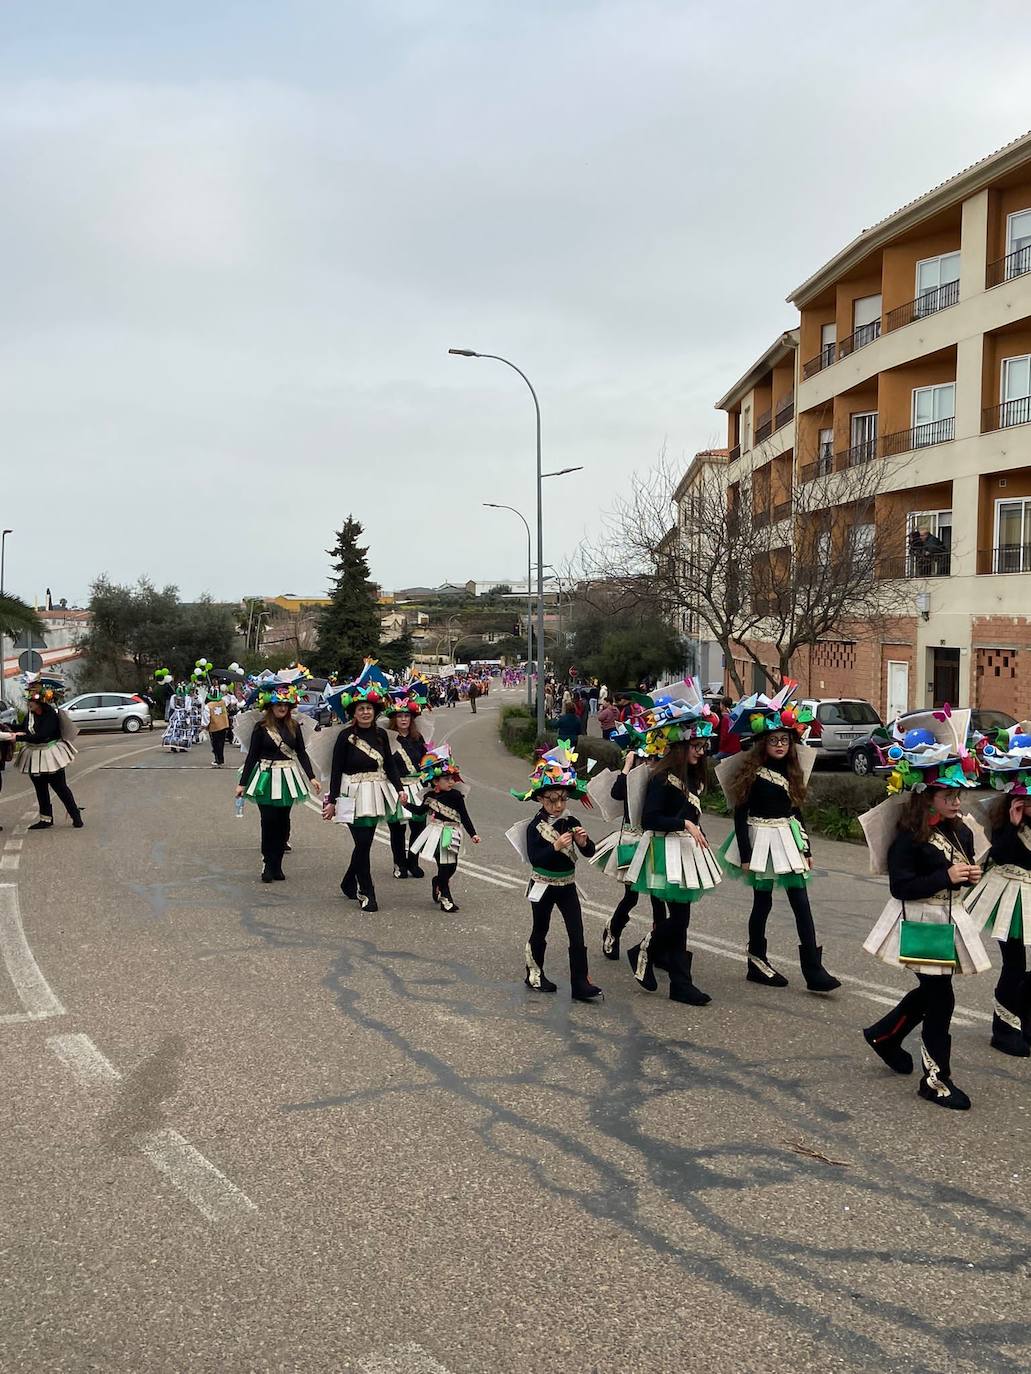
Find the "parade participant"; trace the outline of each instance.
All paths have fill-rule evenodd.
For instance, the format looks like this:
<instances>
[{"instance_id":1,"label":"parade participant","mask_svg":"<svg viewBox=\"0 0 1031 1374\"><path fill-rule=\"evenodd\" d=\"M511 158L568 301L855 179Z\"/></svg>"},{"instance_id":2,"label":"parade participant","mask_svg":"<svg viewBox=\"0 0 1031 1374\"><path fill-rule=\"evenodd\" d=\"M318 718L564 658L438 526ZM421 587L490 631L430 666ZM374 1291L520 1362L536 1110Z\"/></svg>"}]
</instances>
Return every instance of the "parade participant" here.
<instances>
[{"instance_id":1,"label":"parade participant","mask_svg":"<svg viewBox=\"0 0 1031 1374\"><path fill-rule=\"evenodd\" d=\"M981 750L981 767L991 787L1000 793L986 810L990 844L984 876L962 901L979 926L998 940L1003 964L995 989L991 1037L991 1047L1016 1058L1031 1055L1031 982L1028 978L1026 948L1031 941L1031 722L1023 722L1008 730L1000 730Z\"/></svg>"},{"instance_id":2,"label":"parade participant","mask_svg":"<svg viewBox=\"0 0 1031 1374\"><path fill-rule=\"evenodd\" d=\"M358 901L363 911L378 911L371 869L371 853L377 824L397 811L404 775L386 732L375 723L386 702L383 689L375 679L363 685L353 684L328 691L325 698L331 710L346 723L333 742L329 788L324 805L324 818L347 824L353 841L352 856L339 888L348 899Z\"/></svg>"},{"instance_id":3,"label":"parade participant","mask_svg":"<svg viewBox=\"0 0 1031 1374\"><path fill-rule=\"evenodd\" d=\"M768 987L787 987L787 979L768 961L766 932L776 887L785 891L794 916L799 940L799 963L809 992L826 994L840 987L840 982L824 969L807 891L811 875L811 850L802 815L808 778L816 754L798 742L810 723L806 714L789 704L797 684L789 681L773 699L752 695L734 709L734 731L752 746L722 763L716 772L734 814L734 831L719 851L730 875L744 880L754 891L748 926L746 978Z\"/></svg>"},{"instance_id":4,"label":"parade participant","mask_svg":"<svg viewBox=\"0 0 1031 1374\"><path fill-rule=\"evenodd\" d=\"M648 991L656 991L655 967L669 972L671 1000L701 1007L711 1000L692 980L693 955L686 947L692 904L722 881L722 872L701 827L701 798L706 786L706 754L719 724L705 704L695 680L688 679L682 697L657 701L645 728L630 730L649 762L637 790L644 790L641 817L643 832L625 875L634 890L655 898L653 928L638 945L626 952L636 980Z\"/></svg>"},{"instance_id":5,"label":"parade participant","mask_svg":"<svg viewBox=\"0 0 1031 1374\"><path fill-rule=\"evenodd\" d=\"M78 732L67 716L60 713L56 704L60 685L38 677L26 683L28 711L24 728L10 732L22 745L20 767L29 777L36 795L39 814L38 819L27 828L38 831L53 828L54 820L51 792L57 795L64 806L74 828L82 828L84 824L81 813L67 782L66 769L77 753L72 742Z\"/></svg>"},{"instance_id":6,"label":"parade participant","mask_svg":"<svg viewBox=\"0 0 1031 1374\"><path fill-rule=\"evenodd\" d=\"M230 732L230 721L229 712L221 689L213 685L208 690L206 700L201 709L201 725L208 733L213 755L211 767L223 768L225 748Z\"/></svg>"},{"instance_id":7,"label":"parade participant","mask_svg":"<svg viewBox=\"0 0 1031 1374\"><path fill-rule=\"evenodd\" d=\"M318 796L321 787L308 754L302 726L293 713L298 701L297 689L284 683L266 682L255 692L255 704L262 713L261 720L240 718L241 743L248 749L235 795L257 803L261 823L262 883L285 880L282 866L284 854L289 848L291 807L308 799L309 791Z\"/></svg>"},{"instance_id":8,"label":"parade participant","mask_svg":"<svg viewBox=\"0 0 1031 1374\"><path fill-rule=\"evenodd\" d=\"M193 744L192 715L192 706L188 688L183 684L178 684L168 700L167 726L161 741L162 747L173 753L188 751Z\"/></svg>"},{"instance_id":9,"label":"parade participant","mask_svg":"<svg viewBox=\"0 0 1031 1374\"><path fill-rule=\"evenodd\" d=\"M608 959L616 961L620 958L620 939L640 896L627 880L626 872L634 856L643 831L639 804L632 813L628 783L629 774L640 763L640 756L630 744L627 736L628 746L621 769L615 773L611 770L596 772L586 791L595 806L607 819L613 819L609 813L610 803L619 805L620 827L598 843L590 862L608 876L624 885L624 893L606 924L602 936L602 954ZM665 917L665 910L656 897L651 898L653 921ZM638 788L635 797L636 804L644 800Z\"/></svg>"},{"instance_id":10,"label":"parade participant","mask_svg":"<svg viewBox=\"0 0 1031 1374\"><path fill-rule=\"evenodd\" d=\"M396 812L388 821L395 879L424 876L416 855L411 852L412 845L426 824L426 813L423 804L425 787L419 775L419 767L428 749L417 720L427 703L425 698L407 689L400 689L386 710L391 749L397 758L403 776L403 793ZM407 846L405 832L406 822L408 826Z\"/></svg>"},{"instance_id":11,"label":"parade participant","mask_svg":"<svg viewBox=\"0 0 1031 1374\"><path fill-rule=\"evenodd\" d=\"M888 782L889 798L860 818L870 849L871 872L888 874L891 897L862 948L888 964L912 968L918 984L886 1015L863 1031L864 1039L890 1069L904 1075L912 1073L914 1061L902 1045L906 1037L920 1025L922 1074L918 1090L920 1097L946 1109L967 1110L970 1098L952 1082L950 1025L954 1008L953 973L972 974L991 968L974 920L966 913L959 895L980 881L971 829L960 819L962 789L976 786L976 768L964 745L967 712L940 712L908 717L903 743L892 745L887 754L893 770Z\"/></svg>"},{"instance_id":12,"label":"parade participant","mask_svg":"<svg viewBox=\"0 0 1031 1374\"><path fill-rule=\"evenodd\" d=\"M519 822L506 833L509 840L533 871L526 891L531 905L532 925L525 951L525 985L543 992L556 992L557 986L544 975L544 960L552 913L556 906L562 916L568 937L571 999L588 1003L602 995L601 989L590 981L580 901L576 885L575 861L579 853L590 859L596 847L580 823L565 813L569 798L584 799L585 783L576 776L574 765L576 756L560 745L538 759L526 792L511 791L517 799L538 801L541 807L529 822Z\"/></svg>"},{"instance_id":13,"label":"parade participant","mask_svg":"<svg viewBox=\"0 0 1031 1374\"><path fill-rule=\"evenodd\" d=\"M458 911L450 886L459 862L463 828L477 846L481 842L470 817L465 800L467 788L453 759L448 744L424 753L418 774L425 790L426 823L411 847L413 854L433 855L438 870L432 882L432 898L445 913Z\"/></svg>"}]
</instances>

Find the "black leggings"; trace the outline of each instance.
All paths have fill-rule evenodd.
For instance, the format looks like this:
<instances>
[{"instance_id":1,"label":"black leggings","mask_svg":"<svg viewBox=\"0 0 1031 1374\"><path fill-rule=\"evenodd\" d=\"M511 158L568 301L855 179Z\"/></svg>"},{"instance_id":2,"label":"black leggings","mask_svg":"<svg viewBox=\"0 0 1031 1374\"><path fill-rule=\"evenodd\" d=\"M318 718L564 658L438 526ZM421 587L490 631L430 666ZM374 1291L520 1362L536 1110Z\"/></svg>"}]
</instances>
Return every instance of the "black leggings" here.
<instances>
[{"instance_id":1,"label":"black leggings","mask_svg":"<svg viewBox=\"0 0 1031 1374\"><path fill-rule=\"evenodd\" d=\"M457 864L441 864L438 859L437 864L437 883L438 889L442 896L451 899L450 882L457 869Z\"/></svg>"},{"instance_id":2,"label":"black leggings","mask_svg":"<svg viewBox=\"0 0 1031 1374\"><path fill-rule=\"evenodd\" d=\"M377 827L372 825L362 825L348 824L353 842L353 850L344 881L351 877L355 879L361 892L372 896L373 888L371 869L371 853Z\"/></svg>"},{"instance_id":3,"label":"black leggings","mask_svg":"<svg viewBox=\"0 0 1031 1374\"><path fill-rule=\"evenodd\" d=\"M629 922L630 916L638 901L640 895L632 886L626 885L624 894L614 910L609 922L610 933L615 936L620 935ZM665 909L663 903L653 895L650 899L654 924L665 919Z\"/></svg>"},{"instance_id":4,"label":"black leggings","mask_svg":"<svg viewBox=\"0 0 1031 1374\"><path fill-rule=\"evenodd\" d=\"M765 958L766 948L766 928L773 904L773 891L755 889L748 925L748 946L750 952ZM791 887L786 889L786 894L795 918L799 944L807 949L816 946L816 933L807 890L803 887Z\"/></svg>"},{"instance_id":5,"label":"black leggings","mask_svg":"<svg viewBox=\"0 0 1031 1374\"><path fill-rule=\"evenodd\" d=\"M905 995L895 1008L872 1028L875 1037L901 1040L919 1024L923 1024L923 1036L930 1050L936 1057L944 1052L941 1047L942 1037L948 1037L955 1001L952 975L930 975L917 973L918 986Z\"/></svg>"},{"instance_id":6,"label":"black leggings","mask_svg":"<svg viewBox=\"0 0 1031 1374\"><path fill-rule=\"evenodd\" d=\"M996 1000L1007 1010L1018 1015L1027 1015L1026 1003L1028 996L1028 988L1025 947L1022 939L1008 939L999 943L1002 959L1002 966L995 991Z\"/></svg>"},{"instance_id":7,"label":"black leggings","mask_svg":"<svg viewBox=\"0 0 1031 1374\"><path fill-rule=\"evenodd\" d=\"M411 846L425 827L426 822L424 818L413 818L408 824L408 835L406 844L405 827L405 821L390 822L388 826L391 850L394 863L404 871L408 861Z\"/></svg>"},{"instance_id":8,"label":"black leggings","mask_svg":"<svg viewBox=\"0 0 1031 1374\"><path fill-rule=\"evenodd\" d=\"M584 944L582 913L578 891L574 883L562 886L548 885L542 897L531 905L532 918L531 947L535 949L546 940L549 931L552 912L557 907L564 921L570 949L581 949Z\"/></svg>"},{"instance_id":9,"label":"black leggings","mask_svg":"<svg viewBox=\"0 0 1031 1374\"><path fill-rule=\"evenodd\" d=\"M69 816L75 821L79 815L79 810L66 779L66 774L64 768L50 773L29 775L36 795L39 813L41 818L53 819L53 810L50 792L55 793L64 806Z\"/></svg>"},{"instance_id":10,"label":"black leggings","mask_svg":"<svg viewBox=\"0 0 1031 1374\"><path fill-rule=\"evenodd\" d=\"M261 829L261 852L265 864L274 869L278 869L281 865L290 833L291 819L291 807L258 804Z\"/></svg>"}]
</instances>

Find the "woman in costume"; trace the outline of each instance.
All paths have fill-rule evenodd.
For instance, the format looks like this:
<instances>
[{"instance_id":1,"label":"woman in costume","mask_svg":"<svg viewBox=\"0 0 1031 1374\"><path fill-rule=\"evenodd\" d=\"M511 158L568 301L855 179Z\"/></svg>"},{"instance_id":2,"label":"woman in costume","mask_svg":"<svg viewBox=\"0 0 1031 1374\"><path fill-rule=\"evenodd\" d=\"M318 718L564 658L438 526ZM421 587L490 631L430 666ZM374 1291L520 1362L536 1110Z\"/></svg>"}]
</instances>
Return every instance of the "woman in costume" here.
<instances>
[{"instance_id":1,"label":"woman in costume","mask_svg":"<svg viewBox=\"0 0 1031 1374\"><path fill-rule=\"evenodd\" d=\"M994 993L991 1046L1013 1058L1031 1055L1031 981L1028 977L1026 948L1031 941L1031 722L1023 722L1009 730L999 731L994 743L985 746L980 760L991 787L1001 793L991 804L986 820L991 844L983 877L962 901L983 931L990 931L999 944L1003 964Z\"/></svg>"},{"instance_id":2,"label":"woman in costume","mask_svg":"<svg viewBox=\"0 0 1031 1374\"><path fill-rule=\"evenodd\" d=\"M706 785L706 752L719 724L697 693L697 700L658 701L653 723L640 732L634 730L648 759L642 814L643 833L626 875L635 892L648 894L659 904L652 929L639 944L626 952L637 982L649 992L657 989L656 966L669 974L671 1000L697 1006L705 1005L712 999L694 984L692 973L693 954L686 947L692 904L722 881L722 872L701 828L701 797Z\"/></svg>"},{"instance_id":3,"label":"woman in costume","mask_svg":"<svg viewBox=\"0 0 1031 1374\"><path fill-rule=\"evenodd\" d=\"M179 684L169 698L166 709L168 713L166 729L162 737L161 746L171 752L187 752L193 744L192 711L192 701L189 689L183 684Z\"/></svg>"},{"instance_id":4,"label":"woman in costume","mask_svg":"<svg viewBox=\"0 0 1031 1374\"><path fill-rule=\"evenodd\" d=\"M326 693L327 704L346 724L336 733L332 755L329 790L324 805L324 818L347 824L353 841L352 856L339 888L348 899L357 900L363 911L378 911L371 869L371 852L378 823L397 813L404 774L385 730L376 725L376 718L383 709L386 701L378 682L370 681L364 685L353 684Z\"/></svg>"},{"instance_id":5,"label":"woman in costume","mask_svg":"<svg viewBox=\"0 0 1031 1374\"><path fill-rule=\"evenodd\" d=\"M62 719L56 704L55 687L41 680L27 684L28 713L24 728L12 731L13 737L22 744L20 767L29 777L36 795L39 815L28 830L46 830L53 827L54 821L51 792L57 795L64 806L74 828L83 828L81 812L66 780L66 768L78 753L71 742L77 732L66 716Z\"/></svg>"},{"instance_id":6,"label":"woman in costume","mask_svg":"<svg viewBox=\"0 0 1031 1374\"><path fill-rule=\"evenodd\" d=\"M423 799L425 788L419 774L419 768L427 751L427 745L420 730L418 718L426 704L425 698L403 689L386 709L391 748L398 762L402 774L403 788L398 808L388 822L395 880L423 876L417 855L412 853L412 846L426 824L426 814ZM408 828L407 844L405 830L407 822Z\"/></svg>"},{"instance_id":7,"label":"woman in costume","mask_svg":"<svg viewBox=\"0 0 1031 1374\"><path fill-rule=\"evenodd\" d=\"M575 862L580 853L590 859L596 846L578 821L565 814L570 798L582 799L586 785L577 777L573 765L576 758L560 746L544 754L538 761L526 792L511 792L518 800L536 800L540 808L529 823L519 822L506 833L510 841L533 871L526 891L531 905L532 926L525 950L525 984L541 992L556 992L558 986L544 975L544 960L552 913L556 907L562 916L568 937L571 999L588 1003L602 996L601 989L590 981L580 901L576 885Z\"/></svg>"},{"instance_id":8,"label":"woman in costume","mask_svg":"<svg viewBox=\"0 0 1031 1374\"><path fill-rule=\"evenodd\" d=\"M889 799L860 818L870 846L872 872L887 872L891 898L862 947L888 964L912 968L918 983L888 1014L862 1032L866 1041L887 1066L900 1075L912 1074L914 1062L902 1043L920 1025L922 1073L918 1090L920 1097L940 1107L966 1111L970 1098L952 1082L950 1025L955 1003L952 975L984 972L991 968L974 920L965 912L961 896L980 880L971 829L960 819L962 789L976 786L976 768L963 743L965 732L954 734L957 717L970 716L968 712L910 718L902 744L890 747Z\"/></svg>"},{"instance_id":9,"label":"woman in costume","mask_svg":"<svg viewBox=\"0 0 1031 1374\"><path fill-rule=\"evenodd\" d=\"M261 822L262 883L285 880L283 857L289 846L291 810L294 805L305 802L311 792L318 796L321 788L308 755L301 725L292 715L299 699L296 688L285 684L267 683L257 692L257 705L263 712L262 719L253 725L236 795L257 803Z\"/></svg>"},{"instance_id":10,"label":"woman in costume","mask_svg":"<svg viewBox=\"0 0 1031 1374\"><path fill-rule=\"evenodd\" d=\"M454 901L450 885L458 866L464 829L474 844L481 843L465 803L466 787L452 758L448 744L425 753L418 774L424 791L425 822L413 845L413 855L432 855L436 862L437 872L432 883L432 898L444 912L455 912L459 910Z\"/></svg>"},{"instance_id":11,"label":"woman in costume","mask_svg":"<svg viewBox=\"0 0 1031 1374\"><path fill-rule=\"evenodd\" d=\"M794 916L799 943L799 962L808 991L825 995L841 985L823 966L807 890L811 877L811 851L802 813L806 795L806 777L799 742L809 722L788 703L796 685L791 681L772 699L753 695L735 707L734 732L751 741L751 748L723 762L716 771L734 815L734 831L719 851L730 875L744 880L754 891L749 920L746 979L770 987L787 987L787 979L768 961L767 926L776 887L785 891Z\"/></svg>"}]
</instances>

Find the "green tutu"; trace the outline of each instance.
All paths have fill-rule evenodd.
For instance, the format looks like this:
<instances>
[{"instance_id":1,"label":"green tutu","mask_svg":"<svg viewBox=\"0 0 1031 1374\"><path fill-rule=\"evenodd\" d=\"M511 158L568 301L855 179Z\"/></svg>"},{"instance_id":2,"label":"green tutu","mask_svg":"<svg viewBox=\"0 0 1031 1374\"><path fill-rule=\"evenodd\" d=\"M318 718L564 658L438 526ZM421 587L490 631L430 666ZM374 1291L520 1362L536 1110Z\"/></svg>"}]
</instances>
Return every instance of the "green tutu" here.
<instances>
[{"instance_id":1,"label":"green tutu","mask_svg":"<svg viewBox=\"0 0 1031 1374\"><path fill-rule=\"evenodd\" d=\"M257 775L245 791L245 798L259 805L288 808L304 802L308 799L309 793L306 786L302 794L297 777L289 770L281 770L279 797L273 797L273 769L257 769Z\"/></svg>"},{"instance_id":2,"label":"green tutu","mask_svg":"<svg viewBox=\"0 0 1031 1374\"><path fill-rule=\"evenodd\" d=\"M661 901L685 904L693 904L703 896L706 888L690 888L668 881L666 865L665 835L656 835L649 841L647 854L638 876L629 886L636 892L653 897Z\"/></svg>"},{"instance_id":3,"label":"green tutu","mask_svg":"<svg viewBox=\"0 0 1031 1374\"><path fill-rule=\"evenodd\" d=\"M812 879L811 869L803 873L769 874L758 875L751 871L745 873L738 863L728 857L728 852L735 839L735 831L731 832L717 853L727 875L736 880L741 881L755 890L763 892L770 892L777 888L784 890L804 888Z\"/></svg>"}]
</instances>

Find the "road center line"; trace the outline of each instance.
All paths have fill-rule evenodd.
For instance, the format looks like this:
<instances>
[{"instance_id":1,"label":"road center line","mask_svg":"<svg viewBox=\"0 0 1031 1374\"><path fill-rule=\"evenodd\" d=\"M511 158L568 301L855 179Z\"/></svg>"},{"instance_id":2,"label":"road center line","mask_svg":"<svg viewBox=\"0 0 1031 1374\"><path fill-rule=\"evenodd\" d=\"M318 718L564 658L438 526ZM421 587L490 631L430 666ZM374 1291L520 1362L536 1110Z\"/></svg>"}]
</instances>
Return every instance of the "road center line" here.
<instances>
[{"instance_id":1,"label":"road center line","mask_svg":"<svg viewBox=\"0 0 1031 1374\"><path fill-rule=\"evenodd\" d=\"M217 1222L257 1212L256 1204L176 1130L167 1127L141 1135L136 1143L143 1156L177 1188L210 1221ZM122 1075L88 1036L80 1032L48 1037L47 1046L85 1088L110 1087L121 1081Z\"/></svg>"},{"instance_id":2,"label":"road center line","mask_svg":"<svg viewBox=\"0 0 1031 1374\"><path fill-rule=\"evenodd\" d=\"M9 976L28 1019L42 1019L65 1014L65 1009L48 984L34 957L26 939L21 919L17 885L3 882L0 886L0 948Z\"/></svg>"}]
</instances>

